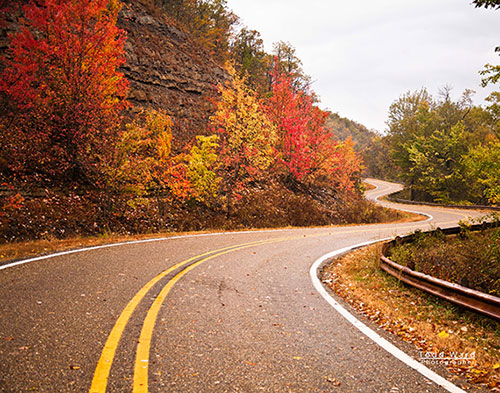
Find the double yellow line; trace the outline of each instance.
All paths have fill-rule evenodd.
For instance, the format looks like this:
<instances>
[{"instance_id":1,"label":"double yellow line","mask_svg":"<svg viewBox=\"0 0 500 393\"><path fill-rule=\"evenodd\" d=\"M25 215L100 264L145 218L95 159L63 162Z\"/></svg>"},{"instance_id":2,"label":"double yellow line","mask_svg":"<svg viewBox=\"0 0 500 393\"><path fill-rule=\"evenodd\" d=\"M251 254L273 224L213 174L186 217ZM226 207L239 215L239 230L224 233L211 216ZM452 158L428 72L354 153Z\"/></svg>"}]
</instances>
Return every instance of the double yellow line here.
<instances>
[{"instance_id":1,"label":"double yellow line","mask_svg":"<svg viewBox=\"0 0 500 393\"><path fill-rule=\"evenodd\" d=\"M207 261L232 252L256 246L298 239L319 237L333 235L331 233L314 234L280 238L250 242L226 247L192 257L173 266L161 273L142 287L126 306L117 320L106 341L96 368L89 393L105 393L112 365L119 342L128 322L136 308L149 291L162 279L179 268L184 268L180 272L167 282L151 306L144 321L136 351L133 385L133 393L148 393L149 355L154 327L160 309L167 295L180 278L199 265ZM340 234L376 231L377 227L366 228L343 231Z\"/></svg>"},{"instance_id":2,"label":"double yellow line","mask_svg":"<svg viewBox=\"0 0 500 393\"><path fill-rule=\"evenodd\" d=\"M148 393L148 386L149 354L154 326L161 307L166 297L177 281L188 272L204 262L228 253L256 246L301 238L305 236L295 236L240 244L215 250L190 258L171 267L158 275L141 288L126 306L117 320L106 341L96 368L89 393L105 393L114 357L124 330L131 316L141 301L155 284L172 272L184 266L188 265L166 284L154 301L145 318L137 347L134 371L133 393Z\"/></svg>"}]
</instances>

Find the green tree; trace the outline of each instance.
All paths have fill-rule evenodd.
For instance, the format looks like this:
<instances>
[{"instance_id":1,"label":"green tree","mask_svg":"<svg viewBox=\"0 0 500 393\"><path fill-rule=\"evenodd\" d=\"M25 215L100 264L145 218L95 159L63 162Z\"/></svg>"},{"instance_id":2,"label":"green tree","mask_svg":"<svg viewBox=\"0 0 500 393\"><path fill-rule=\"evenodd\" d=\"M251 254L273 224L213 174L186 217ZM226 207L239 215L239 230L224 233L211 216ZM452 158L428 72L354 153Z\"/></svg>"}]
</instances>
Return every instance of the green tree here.
<instances>
[{"instance_id":1,"label":"green tree","mask_svg":"<svg viewBox=\"0 0 500 393\"><path fill-rule=\"evenodd\" d=\"M471 194L466 193L468 180L461 161L472 147L487 142L492 136L492 116L482 108L472 106L469 91L465 92L459 101L450 100L450 88L445 88L441 93L441 100L435 100L425 89L404 95L391 105L389 113L389 129L386 137L391 159L398 171L402 180L409 186L412 199L419 199L439 201L459 201L476 198Z\"/></svg>"},{"instance_id":2,"label":"green tree","mask_svg":"<svg viewBox=\"0 0 500 393\"><path fill-rule=\"evenodd\" d=\"M267 81L267 77L269 69L269 57L264 50L264 44L259 32L255 30L250 30L244 27L234 39L231 45L231 57L235 63L235 67L239 72L240 77L247 75L247 81L251 87L261 92L269 91L269 87Z\"/></svg>"},{"instance_id":3,"label":"green tree","mask_svg":"<svg viewBox=\"0 0 500 393\"><path fill-rule=\"evenodd\" d=\"M296 89L305 91L309 90L311 83L311 77L305 74L302 68L302 61L296 56L296 49L288 42L280 41L273 44L273 49L272 54L274 57L273 71L279 75L286 75L292 78L293 82L293 87Z\"/></svg>"},{"instance_id":4,"label":"green tree","mask_svg":"<svg viewBox=\"0 0 500 393\"><path fill-rule=\"evenodd\" d=\"M489 84L497 84L500 79L500 65L496 65L486 64L484 70L480 71L480 75L484 76L482 83L483 87L485 87ZM497 47L495 51L500 53L500 47Z\"/></svg>"},{"instance_id":5,"label":"green tree","mask_svg":"<svg viewBox=\"0 0 500 393\"><path fill-rule=\"evenodd\" d=\"M414 191L421 197L425 198L430 195L432 201L448 203L454 201L467 200L467 185L464 178L462 164L462 157L466 155L468 146L465 142L465 131L463 122L459 122L447 130L436 130L429 136L419 136L405 146L410 165L409 174L414 181L413 186Z\"/></svg>"},{"instance_id":6,"label":"green tree","mask_svg":"<svg viewBox=\"0 0 500 393\"><path fill-rule=\"evenodd\" d=\"M418 182L417 174L411 170L413 164L409 154L410 150L409 147L415 138L428 136L434 131L435 115L433 112L434 101L427 91L423 89L412 93L408 92L392 104L389 109L388 132L387 136L390 149L391 158L395 165L399 170L400 176L410 188L412 194L410 198L414 199L415 182Z\"/></svg>"},{"instance_id":7,"label":"green tree","mask_svg":"<svg viewBox=\"0 0 500 393\"><path fill-rule=\"evenodd\" d=\"M491 129L498 139L500 139L500 92L494 92L486 99L490 104L487 109L491 116Z\"/></svg>"},{"instance_id":8,"label":"green tree","mask_svg":"<svg viewBox=\"0 0 500 393\"><path fill-rule=\"evenodd\" d=\"M476 181L468 186L473 186L480 203L489 202L495 204L500 204L500 142L496 140L487 145L478 145L472 149L465 158L464 163L468 176Z\"/></svg>"}]
</instances>

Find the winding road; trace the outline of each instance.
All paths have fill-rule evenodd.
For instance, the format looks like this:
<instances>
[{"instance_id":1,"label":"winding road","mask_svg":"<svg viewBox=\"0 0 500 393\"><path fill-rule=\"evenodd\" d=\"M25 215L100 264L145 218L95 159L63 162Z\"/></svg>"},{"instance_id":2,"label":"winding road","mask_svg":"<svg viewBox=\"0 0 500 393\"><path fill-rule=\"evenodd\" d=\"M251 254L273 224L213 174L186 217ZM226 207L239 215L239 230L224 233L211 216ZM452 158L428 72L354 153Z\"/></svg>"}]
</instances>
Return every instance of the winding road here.
<instances>
[{"instance_id":1,"label":"winding road","mask_svg":"<svg viewBox=\"0 0 500 393\"><path fill-rule=\"evenodd\" d=\"M452 382L445 386L439 380L397 358L385 346L359 329L359 317L339 300L325 301L325 294L314 280L315 268L329 253L367 242L403 234L419 229L454 226L458 221L470 216L477 217L480 212L410 206L411 210L429 215L426 220L410 223L256 231L181 236L94 248L0 266L0 392L135 392L427 392L462 391L446 371L438 368L436 372ZM414 357L419 357L413 348L382 332L367 321L365 328ZM370 179L377 188L367 193L367 198L374 199L398 189L399 185ZM388 206L404 209L409 207L381 202Z\"/></svg>"}]
</instances>

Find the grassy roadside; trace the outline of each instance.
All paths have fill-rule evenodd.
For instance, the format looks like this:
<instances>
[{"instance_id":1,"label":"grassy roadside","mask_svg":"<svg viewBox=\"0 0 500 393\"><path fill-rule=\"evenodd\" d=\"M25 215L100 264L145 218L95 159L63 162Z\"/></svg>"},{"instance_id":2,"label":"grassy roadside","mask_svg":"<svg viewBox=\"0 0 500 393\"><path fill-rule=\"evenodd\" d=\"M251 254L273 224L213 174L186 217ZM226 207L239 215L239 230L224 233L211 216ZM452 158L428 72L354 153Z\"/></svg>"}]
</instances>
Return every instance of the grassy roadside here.
<instances>
[{"instance_id":1,"label":"grassy roadside","mask_svg":"<svg viewBox=\"0 0 500 393\"><path fill-rule=\"evenodd\" d=\"M440 230L429 234L417 232L414 241L394 247L390 251L390 259L413 270L426 274L476 290L496 296L500 296L500 227L471 232L464 227L460 235L445 236Z\"/></svg>"},{"instance_id":2,"label":"grassy roadside","mask_svg":"<svg viewBox=\"0 0 500 393\"><path fill-rule=\"evenodd\" d=\"M230 228L222 229L211 229L203 231L193 232L187 232L183 231L175 232L155 232L148 234L138 234L128 235L112 233L107 233L102 235L88 236L75 235L62 239L52 235L46 235L42 240L31 240L0 243L0 264L15 260L82 248L130 241L154 238L162 238L197 233L212 233L226 230L230 231ZM425 219L425 217L416 214L393 210L392 209L391 214L382 215L382 222L392 222L396 223L409 222ZM365 190L370 189L376 188L368 183L363 183ZM283 229L279 225L274 228L258 228L261 229ZM250 225L249 229L245 226L242 230L252 230ZM285 228L294 228L292 225ZM308 226L300 226L300 228L305 228Z\"/></svg>"},{"instance_id":3,"label":"grassy roadside","mask_svg":"<svg viewBox=\"0 0 500 393\"><path fill-rule=\"evenodd\" d=\"M48 239L32 241L0 243L0 263L21 259L87 247L138 240L157 238L165 238L169 237L193 234L214 233L220 232L223 230L209 230L211 231L187 232L165 232L137 235L124 235L110 234L93 237L85 237L81 236L64 239ZM396 211L398 219L390 222L398 223L418 221L427 217L401 211ZM283 229L285 228L262 228L254 230L275 229ZM295 227L288 227L286 229L291 229ZM253 229L244 229L246 231Z\"/></svg>"},{"instance_id":4,"label":"grassy roadside","mask_svg":"<svg viewBox=\"0 0 500 393\"><path fill-rule=\"evenodd\" d=\"M371 184L366 182L362 182L365 192L368 191L376 189L376 186L375 186Z\"/></svg>"},{"instance_id":5,"label":"grassy roadside","mask_svg":"<svg viewBox=\"0 0 500 393\"><path fill-rule=\"evenodd\" d=\"M467 354L474 359L470 362L451 361L444 363L451 372L464 376L472 383L488 387L494 391L500 391L500 325L492 320L467 311L404 284L379 269L379 258L382 246L378 244L351 253L340 259L334 261L323 269L322 280L338 295L344 298L356 309L387 331L397 335L403 340L414 344L422 354L429 352L448 357L452 354Z\"/></svg>"}]
</instances>

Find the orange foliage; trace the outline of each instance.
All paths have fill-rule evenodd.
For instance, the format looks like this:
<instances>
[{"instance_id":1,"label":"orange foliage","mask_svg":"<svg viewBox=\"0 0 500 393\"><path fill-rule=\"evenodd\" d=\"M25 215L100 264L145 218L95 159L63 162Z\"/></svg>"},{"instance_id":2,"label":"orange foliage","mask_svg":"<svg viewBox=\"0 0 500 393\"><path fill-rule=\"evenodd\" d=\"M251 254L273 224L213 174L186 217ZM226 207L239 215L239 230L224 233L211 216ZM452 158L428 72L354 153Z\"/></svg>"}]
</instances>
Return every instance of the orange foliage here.
<instances>
[{"instance_id":1,"label":"orange foliage","mask_svg":"<svg viewBox=\"0 0 500 393\"><path fill-rule=\"evenodd\" d=\"M238 77L232 65L227 65L227 71L232 76L232 80L219 87L221 94L215 114L211 119L211 126L220 138L220 171L225 183L226 192L232 193L235 188L246 184L262 177L267 169L273 164L273 147L276 136L276 129L263 112L254 91L245 85L245 79Z\"/></svg>"},{"instance_id":2,"label":"orange foliage","mask_svg":"<svg viewBox=\"0 0 500 393\"><path fill-rule=\"evenodd\" d=\"M4 115L2 120L6 128L2 148L8 149L10 168L20 178L26 178L31 181L53 184L91 184L99 181L98 170L103 160L102 155L109 151L113 143L111 129L118 123L120 110L126 106L124 99L127 89L127 82L117 68L125 61L123 49L125 33L115 26L120 6L117 0L44 0L29 3L23 7L24 17L21 21L21 30L11 38L10 53L11 60L5 60L5 67L0 80L0 91L5 94L11 107L10 115Z\"/></svg>"}]
</instances>

